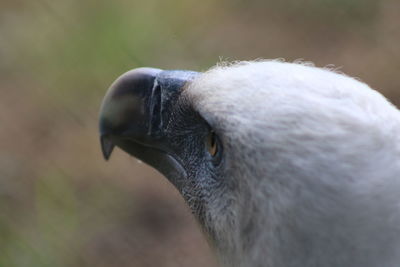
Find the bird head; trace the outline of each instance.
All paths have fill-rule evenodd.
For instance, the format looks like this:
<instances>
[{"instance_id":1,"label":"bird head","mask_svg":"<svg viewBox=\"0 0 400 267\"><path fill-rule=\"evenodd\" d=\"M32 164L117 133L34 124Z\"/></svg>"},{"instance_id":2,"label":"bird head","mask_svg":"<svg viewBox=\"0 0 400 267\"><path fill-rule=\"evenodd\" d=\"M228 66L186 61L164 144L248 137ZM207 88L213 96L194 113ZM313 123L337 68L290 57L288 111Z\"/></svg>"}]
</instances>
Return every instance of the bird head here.
<instances>
[{"instance_id":1,"label":"bird head","mask_svg":"<svg viewBox=\"0 0 400 267\"><path fill-rule=\"evenodd\" d=\"M104 157L108 159L116 146L160 171L180 192L206 232L225 266L376 266L377 258L387 255L389 267L394 254L394 234L400 234L399 225L380 220L382 214L391 213L395 203L378 203L370 200L380 195L375 186L381 180L381 188L393 188L393 179L398 176L399 164L388 164L396 156L398 145L393 146L398 137L400 121L398 111L379 94L361 82L325 69L274 61L246 62L216 67L204 73L190 71L141 68L128 71L113 83L104 97L100 113L100 139ZM377 243L365 245L366 236ZM369 226L357 227L359 222L364 222ZM396 215L394 221L400 222L400 217ZM398 191L387 189L394 194Z\"/></svg>"}]
</instances>

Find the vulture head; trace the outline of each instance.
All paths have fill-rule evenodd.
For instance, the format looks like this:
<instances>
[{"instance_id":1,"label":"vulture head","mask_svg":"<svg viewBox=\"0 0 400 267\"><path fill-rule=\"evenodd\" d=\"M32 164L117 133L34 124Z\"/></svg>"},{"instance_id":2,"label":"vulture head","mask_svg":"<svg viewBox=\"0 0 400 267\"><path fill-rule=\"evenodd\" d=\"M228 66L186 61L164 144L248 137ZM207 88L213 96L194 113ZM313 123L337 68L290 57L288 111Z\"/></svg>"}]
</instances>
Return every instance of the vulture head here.
<instances>
[{"instance_id":1,"label":"vulture head","mask_svg":"<svg viewBox=\"0 0 400 267\"><path fill-rule=\"evenodd\" d=\"M305 65L272 61L259 61L230 64L215 67L203 73L190 71L141 68L126 72L112 84L103 101L100 113L100 137L103 155L107 160L115 146L151 165L163 174L180 192L200 223L224 266L257 267L400 267L400 112L381 95L360 81L332 71Z\"/></svg>"}]
</instances>

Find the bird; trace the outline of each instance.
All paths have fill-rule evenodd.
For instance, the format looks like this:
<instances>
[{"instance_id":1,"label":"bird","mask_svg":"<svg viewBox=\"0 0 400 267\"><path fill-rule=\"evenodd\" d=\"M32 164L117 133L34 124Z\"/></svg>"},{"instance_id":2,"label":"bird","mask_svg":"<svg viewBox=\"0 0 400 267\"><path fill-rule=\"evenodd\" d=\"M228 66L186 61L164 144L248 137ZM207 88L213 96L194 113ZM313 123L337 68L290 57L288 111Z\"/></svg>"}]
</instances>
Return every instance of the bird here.
<instances>
[{"instance_id":1,"label":"bird","mask_svg":"<svg viewBox=\"0 0 400 267\"><path fill-rule=\"evenodd\" d=\"M276 60L259 60L220 63L203 72L149 68L137 68L124 73L112 83L101 104L99 120L100 141L104 157L108 160L115 146L155 168L167 178L181 194L192 211L222 266L251 267L400 267L400 112L384 96L361 81L329 68L320 68L308 63Z\"/></svg>"}]
</instances>

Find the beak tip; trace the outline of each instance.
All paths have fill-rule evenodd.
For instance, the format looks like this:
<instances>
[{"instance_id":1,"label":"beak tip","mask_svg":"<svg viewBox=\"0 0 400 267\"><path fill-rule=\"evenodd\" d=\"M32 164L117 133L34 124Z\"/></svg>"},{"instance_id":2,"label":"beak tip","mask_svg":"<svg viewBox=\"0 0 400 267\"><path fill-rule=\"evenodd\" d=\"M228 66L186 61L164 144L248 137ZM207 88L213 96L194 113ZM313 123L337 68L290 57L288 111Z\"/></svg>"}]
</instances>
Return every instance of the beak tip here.
<instances>
[{"instance_id":1,"label":"beak tip","mask_svg":"<svg viewBox=\"0 0 400 267\"><path fill-rule=\"evenodd\" d=\"M100 138L101 148L103 156L106 161L108 161L110 157L115 146L107 136L103 136L103 134Z\"/></svg>"}]
</instances>

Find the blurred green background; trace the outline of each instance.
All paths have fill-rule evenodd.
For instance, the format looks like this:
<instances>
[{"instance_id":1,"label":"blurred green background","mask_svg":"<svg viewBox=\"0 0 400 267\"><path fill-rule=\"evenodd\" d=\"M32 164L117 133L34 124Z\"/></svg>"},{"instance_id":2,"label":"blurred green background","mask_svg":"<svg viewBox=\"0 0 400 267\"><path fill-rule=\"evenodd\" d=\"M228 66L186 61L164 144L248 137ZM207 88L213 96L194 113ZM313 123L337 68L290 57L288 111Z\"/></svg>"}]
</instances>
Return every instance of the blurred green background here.
<instances>
[{"instance_id":1,"label":"blurred green background","mask_svg":"<svg viewBox=\"0 0 400 267\"><path fill-rule=\"evenodd\" d=\"M284 58L288 61L303 59L322 67L331 64L353 77L358 77L380 91L394 103L400 106L400 0L288 0L284 1L260 0L215 0L191 1L176 0L118 1L38 0L0 0L0 267L41 266L215 266L214 257L184 202L174 188L155 171L118 150L108 163L103 160L100 151L97 130L98 109L106 89L117 76L131 68L147 66L169 69L205 70L221 60L235 60L265 58Z\"/></svg>"}]
</instances>

